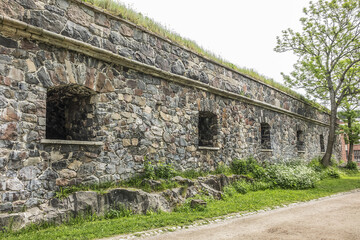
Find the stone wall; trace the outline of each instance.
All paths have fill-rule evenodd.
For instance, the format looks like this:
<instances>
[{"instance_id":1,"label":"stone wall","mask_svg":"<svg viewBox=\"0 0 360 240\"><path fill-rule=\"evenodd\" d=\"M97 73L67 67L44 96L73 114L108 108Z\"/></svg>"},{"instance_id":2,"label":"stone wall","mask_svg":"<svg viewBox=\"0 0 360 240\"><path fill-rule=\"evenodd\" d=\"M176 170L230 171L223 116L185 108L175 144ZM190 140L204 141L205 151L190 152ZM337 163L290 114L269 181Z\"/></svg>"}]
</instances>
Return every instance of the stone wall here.
<instances>
[{"instance_id":1,"label":"stone wall","mask_svg":"<svg viewBox=\"0 0 360 240\"><path fill-rule=\"evenodd\" d=\"M211 61L118 18L73 0L28 0L24 1L4 0L0 7L0 96L0 211L20 211L24 205L31 207L52 197L58 187L81 183L94 183L126 179L143 170L144 158L173 164L178 170L195 169L209 170L221 163L228 164L233 158L242 158L251 155L262 161L275 161L300 157L309 158L320 155L320 134L327 140L328 115L282 92ZM269 125L270 142L265 149L261 144L263 138L261 128L263 122ZM302 151L298 151L297 134L301 130Z\"/></svg>"}]
</instances>

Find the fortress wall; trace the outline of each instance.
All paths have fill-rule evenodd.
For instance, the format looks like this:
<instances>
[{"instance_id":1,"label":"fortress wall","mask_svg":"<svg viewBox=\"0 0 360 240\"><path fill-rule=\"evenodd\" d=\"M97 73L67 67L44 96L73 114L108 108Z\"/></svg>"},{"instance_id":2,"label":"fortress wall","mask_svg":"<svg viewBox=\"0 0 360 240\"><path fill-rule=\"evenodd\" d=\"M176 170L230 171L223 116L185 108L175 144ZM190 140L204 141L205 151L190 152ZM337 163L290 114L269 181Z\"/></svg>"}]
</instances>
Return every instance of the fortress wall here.
<instances>
[{"instance_id":1,"label":"fortress wall","mask_svg":"<svg viewBox=\"0 0 360 240\"><path fill-rule=\"evenodd\" d=\"M287 95L207 60L121 21L74 1L9 1L6 9L0 6L0 14L7 14L0 19L0 211L21 211L24 206L31 207L52 197L59 187L82 183L95 183L127 179L143 171L144 157L154 162L160 161L173 164L179 170L196 169L211 170L221 163L229 164L232 159L253 156L259 160L273 162L301 157L309 159L322 154L320 136L326 144L328 116ZM92 36L86 41L90 43L99 38L99 46L95 47L41 30L46 29L62 34L70 26L74 26L73 35L81 29ZM131 44L140 48L127 57L119 56L118 52ZM116 33L126 42L112 45L110 36ZM169 58L167 64L157 65L158 52ZM108 45L114 47L113 51L105 51L100 48ZM189 73L197 69L199 78ZM106 28L108 24L117 30L110 31ZM25 23L41 26L36 29ZM140 63L136 57L144 55ZM86 22L80 21L79 17L86 18ZM48 18L53 22L46 25ZM336 146L335 153L341 152Z\"/></svg>"}]
</instances>

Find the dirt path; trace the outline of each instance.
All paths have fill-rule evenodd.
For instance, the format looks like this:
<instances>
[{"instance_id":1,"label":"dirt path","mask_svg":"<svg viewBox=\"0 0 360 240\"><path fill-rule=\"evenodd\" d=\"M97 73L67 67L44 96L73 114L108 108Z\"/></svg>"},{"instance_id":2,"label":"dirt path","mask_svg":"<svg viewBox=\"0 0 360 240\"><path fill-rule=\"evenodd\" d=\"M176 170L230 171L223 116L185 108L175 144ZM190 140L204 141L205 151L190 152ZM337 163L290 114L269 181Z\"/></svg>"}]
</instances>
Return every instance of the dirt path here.
<instances>
[{"instance_id":1,"label":"dirt path","mask_svg":"<svg viewBox=\"0 0 360 240\"><path fill-rule=\"evenodd\" d=\"M277 239L314 239L318 240L339 239L360 239L360 191L319 200L303 203L288 207L273 210L252 215L222 221L217 223L184 229L149 237L142 237L139 239L160 240L167 240L184 239L188 240L217 239ZM133 238L129 236L117 236L109 239L126 239Z\"/></svg>"}]
</instances>

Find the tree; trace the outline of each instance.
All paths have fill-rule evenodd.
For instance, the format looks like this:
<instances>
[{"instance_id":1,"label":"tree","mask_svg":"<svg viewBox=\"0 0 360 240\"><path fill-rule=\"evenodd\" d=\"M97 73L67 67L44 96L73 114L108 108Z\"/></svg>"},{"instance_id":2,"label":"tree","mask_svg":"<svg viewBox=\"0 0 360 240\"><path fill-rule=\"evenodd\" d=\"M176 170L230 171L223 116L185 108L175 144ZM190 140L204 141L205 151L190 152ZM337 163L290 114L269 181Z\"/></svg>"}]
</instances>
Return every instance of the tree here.
<instances>
[{"instance_id":1,"label":"tree","mask_svg":"<svg viewBox=\"0 0 360 240\"><path fill-rule=\"evenodd\" d=\"M357 120L360 116L359 111L355 110L355 108L359 105L357 104L352 104L346 99L344 102L343 107L344 111L340 112L339 113L339 118L343 120L345 124L346 125L340 125L340 133L344 134L344 139L346 144L349 144L348 154L347 157L348 161L348 165L352 162L354 149L354 144L356 144L360 143L360 124Z\"/></svg>"},{"instance_id":2,"label":"tree","mask_svg":"<svg viewBox=\"0 0 360 240\"><path fill-rule=\"evenodd\" d=\"M300 19L302 26L302 33L296 32L291 29L283 31L282 37L277 37L277 44L275 51L280 52L291 51L299 57L298 61L294 64L294 70L288 75L283 74L284 78L289 86L303 88L307 91L307 95L328 102L330 106L330 116L329 133L326 152L322 160L324 165L330 165L330 161L335 140L337 115L338 108L346 97L359 95L360 91L360 0L338 0L326 1L320 0L316 2L310 2L309 7L304 9L305 17Z\"/></svg>"}]
</instances>

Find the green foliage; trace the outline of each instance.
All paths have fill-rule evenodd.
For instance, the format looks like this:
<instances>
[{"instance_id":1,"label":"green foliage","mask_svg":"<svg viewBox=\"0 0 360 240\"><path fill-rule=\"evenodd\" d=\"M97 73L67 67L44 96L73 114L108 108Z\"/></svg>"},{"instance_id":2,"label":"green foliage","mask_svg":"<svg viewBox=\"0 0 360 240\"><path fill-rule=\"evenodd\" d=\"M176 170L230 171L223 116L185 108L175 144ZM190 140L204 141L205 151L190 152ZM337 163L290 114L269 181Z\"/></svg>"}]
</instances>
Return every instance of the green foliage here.
<instances>
[{"instance_id":1,"label":"green foliage","mask_svg":"<svg viewBox=\"0 0 360 240\"><path fill-rule=\"evenodd\" d=\"M144 177L148 179L155 179L155 167L156 166L152 165L151 161L147 161L145 157L144 166Z\"/></svg>"},{"instance_id":2,"label":"green foliage","mask_svg":"<svg viewBox=\"0 0 360 240\"><path fill-rule=\"evenodd\" d=\"M232 185L236 191L237 192L243 194L245 194L250 191L251 187L251 183L244 181L238 181L233 184Z\"/></svg>"},{"instance_id":3,"label":"green foliage","mask_svg":"<svg viewBox=\"0 0 360 240\"><path fill-rule=\"evenodd\" d=\"M215 174L219 174L230 175L232 172L230 168L231 167L226 166L224 163L220 163L217 167L213 173Z\"/></svg>"},{"instance_id":4,"label":"green foliage","mask_svg":"<svg viewBox=\"0 0 360 240\"><path fill-rule=\"evenodd\" d=\"M134 214L133 213L130 209L129 209L124 206L125 205L119 204L117 206L113 208L108 210L104 215L104 218L107 219L112 219L124 217L128 217Z\"/></svg>"},{"instance_id":5,"label":"green foliage","mask_svg":"<svg viewBox=\"0 0 360 240\"><path fill-rule=\"evenodd\" d=\"M340 178L340 172L338 168L336 167L329 167L325 168L321 174L321 178L323 179L324 178Z\"/></svg>"},{"instance_id":6,"label":"green foliage","mask_svg":"<svg viewBox=\"0 0 360 240\"><path fill-rule=\"evenodd\" d=\"M175 176L175 171L171 164L166 164L160 163L156 165L154 169L155 171L155 175L157 178L168 179L169 179Z\"/></svg>"},{"instance_id":7,"label":"green foliage","mask_svg":"<svg viewBox=\"0 0 360 240\"><path fill-rule=\"evenodd\" d=\"M202 170L198 171L193 169L189 169L191 170L188 170L180 172L176 172L176 175L179 176L186 178L193 179L200 177L203 177L209 174L209 172L201 171Z\"/></svg>"},{"instance_id":8,"label":"green foliage","mask_svg":"<svg viewBox=\"0 0 360 240\"><path fill-rule=\"evenodd\" d=\"M343 118L344 124L339 125L340 129L340 133L344 134L345 143L348 144L358 144L360 141L360 123L356 120L359 116L359 111L355 110L355 108L359 106L357 101L355 107L346 97L344 104L343 103L344 111L338 114L344 117Z\"/></svg>"},{"instance_id":9,"label":"green foliage","mask_svg":"<svg viewBox=\"0 0 360 240\"><path fill-rule=\"evenodd\" d=\"M148 179L169 179L175 176L176 173L172 165L170 164L159 163L155 165L145 159L146 160L144 164L144 177Z\"/></svg>"},{"instance_id":10,"label":"green foliage","mask_svg":"<svg viewBox=\"0 0 360 240\"><path fill-rule=\"evenodd\" d=\"M235 159L231 162L230 167L230 168L234 174L238 174L249 175L255 178L260 179L265 176L265 169L252 157L250 157L246 159Z\"/></svg>"},{"instance_id":11,"label":"green foliage","mask_svg":"<svg viewBox=\"0 0 360 240\"><path fill-rule=\"evenodd\" d=\"M263 190L269 189L273 188L273 184L271 182L259 181L255 181L249 182L251 181L239 180L241 181L237 181L230 185L225 187L224 192L224 199L235 195L236 193L245 194L249 192L253 192Z\"/></svg>"},{"instance_id":12,"label":"green foliage","mask_svg":"<svg viewBox=\"0 0 360 240\"><path fill-rule=\"evenodd\" d=\"M360 53L358 50L360 47L360 1L356 0L336 0L330 1L321 0L311 2L308 8L304 9L305 17L300 19L303 27L301 34L291 29L283 31L282 37L277 37L277 45L274 51L281 52L291 51L298 56L298 61L294 66L294 70L290 76L283 74L285 80L289 86L301 88L305 89L308 95L318 99L329 103L331 109L329 134L328 141L329 145L323 158L324 165L329 165L335 137L337 111L346 98L352 96L359 98L360 88Z\"/></svg>"},{"instance_id":13,"label":"green foliage","mask_svg":"<svg viewBox=\"0 0 360 240\"><path fill-rule=\"evenodd\" d=\"M321 157L315 157L317 158L313 158L308 164L309 167L313 169L313 170L317 172L321 172L325 168L323 164L322 165Z\"/></svg>"},{"instance_id":14,"label":"green foliage","mask_svg":"<svg viewBox=\"0 0 360 240\"><path fill-rule=\"evenodd\" d=\"M345 167L346 168L350 170L353 170L358 171L358 166L356 162L352 161L351 162L349 161Z\"/></svg>"},{"instance_id":15,"label":"green foliage","mask_svg":"<svg viewBox=\"0 0 360 240\"><path fill-rule=\"evenodd\" d=\"M289 189L304 189L311 188L315 187L315 184L320 178L319 174L317 173L311 168L304 165L293 166L289 166L281 164L275 164L277 165L272 165L267 168L267 174L268 180L274 184L274 186L278 186L282 188Z\"/></svg>"}]
</instances>

